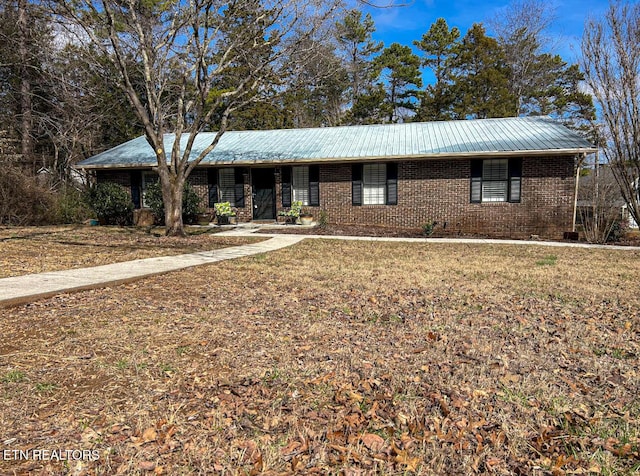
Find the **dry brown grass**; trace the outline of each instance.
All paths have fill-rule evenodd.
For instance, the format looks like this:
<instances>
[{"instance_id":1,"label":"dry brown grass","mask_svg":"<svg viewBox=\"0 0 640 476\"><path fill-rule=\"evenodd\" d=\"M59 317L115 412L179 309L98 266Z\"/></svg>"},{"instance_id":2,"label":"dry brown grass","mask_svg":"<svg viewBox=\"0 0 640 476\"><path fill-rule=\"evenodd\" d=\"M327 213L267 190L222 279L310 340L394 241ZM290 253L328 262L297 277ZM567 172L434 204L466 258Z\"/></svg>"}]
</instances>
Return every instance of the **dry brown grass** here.
<instances>
[{"instance_id":1,"label":"dry brown grass","mask_svg":"<svg viewBox=\"0 0 640 476\"><path fill-rule=\"evenodd\" d=\"M189 231L194 234L187 238L165 237L161 228L155 228L153 233L137 228L125 227L51 226L53 227L0 227L0 278L35 273L93 266L150 257L163 256L207 250L211 250L258 241L258 238L217 237L214 232L219 229L213 228L193 228Z\"/></svg>"},{"instance_id":2,"label":"dry brown grass","mask_svg":"<svg viewBox=\"0 0 640 476\"><path fill-rule=\"evenodd\" d=\"M308 241L281 251L178 272L119 287L65 295L5 311L0 321L4 334L0 350L0 438L5 448L97 449L101 458L94 462L0 461L0 472L43 474L310 474L635 474L639 467L639 404L640 252L634 251L593 250L500 245L360 243L331 241Z\"/></svg>"}]
</instances>

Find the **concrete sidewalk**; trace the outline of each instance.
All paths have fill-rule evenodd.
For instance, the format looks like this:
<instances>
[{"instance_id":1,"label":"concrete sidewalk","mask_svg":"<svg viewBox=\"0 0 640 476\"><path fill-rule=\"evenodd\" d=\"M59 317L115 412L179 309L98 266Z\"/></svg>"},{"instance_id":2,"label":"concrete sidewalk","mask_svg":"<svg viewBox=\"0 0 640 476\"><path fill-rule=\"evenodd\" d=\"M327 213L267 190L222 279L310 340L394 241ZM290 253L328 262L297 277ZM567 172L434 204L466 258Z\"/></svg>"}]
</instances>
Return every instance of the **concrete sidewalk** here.
<instances>
[{"instance_id":1,"label":"concrete sidewalk","mask_svg":"<svg viewBox=\"0 0 640 476\"><path fill-rule=\"evenodd\" d=\"M93 267L33 274L0 279L0 308L30 302L64 292L103 287L133 281L143 277L161 274L190 267L277 250L294 244L304 239L304 236L286 235L279 235L262 242L225 248L212 251L142 259Z\"/></svg>"},{"instance_id":2,"label":"concrete sidewalk","mask_svg":"<svg viewBox=\"0 0 640 476\"><path fill-rule=\"evenodd\" d=\"M270 233L263 231L273 229L283 226L278 226L250 227L240 227L224 232L218 233L218 236L234 236L238 237L255 236L277 237L284 236L295 236L304 239L317 239L359 241L395 242L416 243L446 243L517 245L555 247L562 247L596 249L613 250L640 251L640 247L634 246L608 245L603 245L573 242L532 240L498 239L478 238L455 238L451 237L443 238L435 238L381 237L359 236L333 235L305 234ZM256 232L259 230L264 230L259 233Z\"/></svg>"}]
</instances>

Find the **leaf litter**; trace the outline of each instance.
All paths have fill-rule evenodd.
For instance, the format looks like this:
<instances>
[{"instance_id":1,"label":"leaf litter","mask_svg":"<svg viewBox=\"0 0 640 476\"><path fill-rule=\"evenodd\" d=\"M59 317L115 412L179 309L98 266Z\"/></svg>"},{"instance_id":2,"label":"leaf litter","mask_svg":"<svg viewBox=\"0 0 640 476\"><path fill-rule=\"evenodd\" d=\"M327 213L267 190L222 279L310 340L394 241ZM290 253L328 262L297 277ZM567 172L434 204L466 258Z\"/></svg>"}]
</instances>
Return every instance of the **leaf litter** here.
<instances>
[{"instance_id":1,"label":"leaf litter","mask_svg":"<svg viewBox=\"0 0 640 476\"><path fill-rule=\"evenodd\" d=\"M3 379L0 406L1 439L16 449L42 447L98 450L101 458L92 462L3 461L4 468L18 474L379 474L635 474L639 467L639 297L633 284L640 278L640 254L631 251L558 249L554 267L535 266L545 249L504 245L353 243L313 240L277 252L195 268L116 287L64 295L4 311L1 319L5 337L0 352L0 378L17 369L26 377L19 382Z\"/></svg>"}]
</instances>

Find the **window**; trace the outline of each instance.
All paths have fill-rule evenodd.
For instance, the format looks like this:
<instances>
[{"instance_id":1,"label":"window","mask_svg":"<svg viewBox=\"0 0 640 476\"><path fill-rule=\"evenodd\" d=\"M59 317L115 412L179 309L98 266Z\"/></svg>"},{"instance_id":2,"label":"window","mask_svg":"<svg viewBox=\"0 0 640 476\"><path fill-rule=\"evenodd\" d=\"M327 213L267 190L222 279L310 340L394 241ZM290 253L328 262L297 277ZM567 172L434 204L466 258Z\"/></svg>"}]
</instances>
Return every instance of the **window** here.
<instances>
[{"instance_id":1,"label":"window","mask_svg":"<svg viewBox=\"0 0 640 476\"><path fill-rule=\"evenodd\" d=\"M396 205L398 198L398 185L397 180L398 168L397 163L375 163L371 164L354 164L352 167L352 204L357 206L362 205Z\"/></svg>"},{"instance_id":2,"label":"window","mask_svg":"<svg viewBox=\"0 0 640 476\"><path fill-rule=\"evenodd\" d=\"M520 202L521 179L522 159L488 159L486 160L475 160L471 162L471 202Z\"/></svg>"},{"instance_id":3,"label":"window","mask_svg":"<svg viewBox=\"0 0 640 476\"><path fill-rule=\"evenodd\" d=\"M310 205L309 175L309 166L297 166L292 168L292 198L294 202L299 201L306 206Z\"/></svg>"},{"instance_id":4,"label":"window","mask_svg":"<svg viewBox=\"0 0 640 476\"><path fill-rule=\"evenodd\" d=\"M240 208L245 208L245 202L244 189L245 175L249 172L244 168L226 168L218 169L212 168L207 170L208 198L208 207L213 208L215 203L224 202L228 202L233 206Z\"/></svg>"},{"instance_id":5,"label":"window","mask_svg":"<svg viewBox=\"0 0 640 476\"><path fill-rule=\"evenodd\" d=\"M235 188L236 181L235 178L235 173L234 168L223 168L219 170L219 178L218 182L219 192L219 202L229 202L232 206L236 203Z\"/></svg>"},{"instance_id":6,"label":"window","mask_svg":"<svg viewBox=\"0 0 640 476\"><path fill-rule=\"evenodd\" d=\"M363 204L368 205L378 205L386 203L385 197L386 181L386 164L365 164L363 167Z\"/></svg>"},{"instance_id":7,"label":"window","mask_svg":"<svg viewBox=\"0 0 640 476\"><path fill-rule=\"evenodd\" d=\"M148 186L158 182L160 177L154 172L148 171L142 173L142 208L148 208L149 204L146 198L146 193Z\"/></svg>"},{"instance_id":8,"label":"window","mask_svg":"<svg viewBox=\"0 0 640 476\"><path fill-rule=\"evenodd\" d=\"M281 169L281 193L283 207L290 207L293 201L301 201L304 206L320 206L320 195L319 166L315 165L309 166L286 166Z\"/></svg>"}]
</instances>

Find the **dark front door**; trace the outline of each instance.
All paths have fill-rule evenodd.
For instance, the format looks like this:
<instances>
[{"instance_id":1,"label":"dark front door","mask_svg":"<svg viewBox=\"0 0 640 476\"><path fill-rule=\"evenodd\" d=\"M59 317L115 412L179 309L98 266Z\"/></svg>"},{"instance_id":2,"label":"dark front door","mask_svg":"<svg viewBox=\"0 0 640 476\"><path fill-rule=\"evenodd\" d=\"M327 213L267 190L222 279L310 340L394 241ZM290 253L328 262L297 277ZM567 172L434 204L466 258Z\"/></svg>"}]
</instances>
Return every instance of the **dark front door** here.
<instances>
[{"instance_id":1,"label":"dark front door","mask_svg":"<svg viewBox=\"0 0 640 476\"><path fill-rule=\"evenodd\" d=\"M253 218L256 220L266 220L275 219L275 179L274 175L275 169L271 168L254 168L252 172L253 198Z\"/></svg>"}]
</instances>

